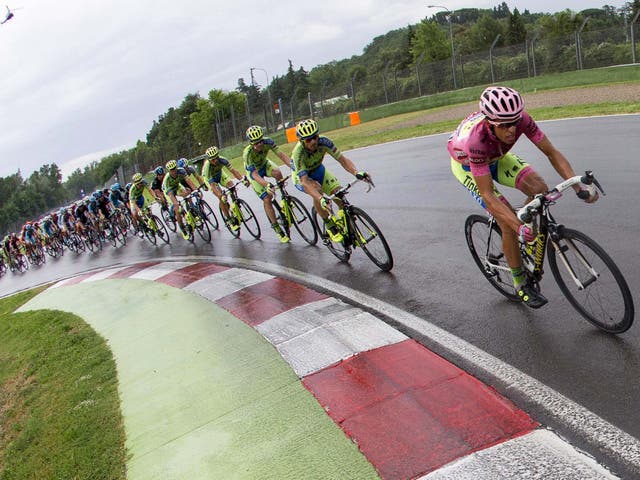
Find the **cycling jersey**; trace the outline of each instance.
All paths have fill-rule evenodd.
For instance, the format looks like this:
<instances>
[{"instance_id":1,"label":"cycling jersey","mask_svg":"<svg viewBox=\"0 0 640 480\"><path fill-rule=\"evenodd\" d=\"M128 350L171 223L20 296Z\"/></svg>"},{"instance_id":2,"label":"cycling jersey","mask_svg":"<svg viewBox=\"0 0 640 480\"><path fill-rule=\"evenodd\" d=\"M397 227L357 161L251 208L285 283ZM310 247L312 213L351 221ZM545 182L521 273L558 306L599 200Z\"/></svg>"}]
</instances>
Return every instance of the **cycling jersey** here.
<instances>
[{"instance_id":1,"label":"cycling jersey","mask_svg":"<svg viewBox=\"0 0 640 480\"><path fill-rule=\"evenodd\" d=\"M142 196L143 196L145 188L147 187L147 183L146 180L142 180L141 182L136 184L134 183L131 187L129 191L129 198L135 200L136 200Z\"/></svg>"},{"instance_id":2,"label":"cycling jersey","mask_svg":"<svg viewBox=\"0 0 640 480\"><path fill-rule=\"evenodd\" d=\"M122 190L115 190L117 191L112 191L109 195L109 200L111 201L115 208L118 208L125 203L124 195Z\"/></svg>"},{"instance_id":3,"label":"cycling jersey","mask_svg":"<svg viewBox=\"0 0 640 480\"><path fill-rule=\"evenodd\" d=\"M278 154L278 148L275 142L270 137L263 137L263 146L261 151L256 151L252 145L247 145L243 152L243 160L245 168L250 174L255 170L261 170L267 165L267 156L270 151Z\"/></svg>"},{"instance_id":4,"label":"cycling jersey","mask_svg":"<svg viewBox=\"0 0 640 480\"><path fill-rule=\"evenodd\" d=\"M223 157L219 157L214 161L206 159L202 167L202 175L207 181L212 182L219 183L221 178L223 167L231 168L230 162L225 158Z\"/></svg>"},{"instance_id":5,"label":"cycling jersey","mask_svg":"<svg viewBox=\"0 0 640 480\"><path fill-rule=\"evenodd\" d=\"M169 194L171 191L175 194L183 187L190 188L186 180L187 173L183 168L178 168L176 178L172 177L170 173L167 173L164 178L162 186L162 189L165 194ZM133 191L133 186L131 190ZM133 192L131 195L133 196Z\"/></svg>"},{"instance_id":6,"label":"cycling jersey","mask_svg":"<svg viewBox=\"0 0 640 480\"><path fill-rule=\"evenodd\" d=\"M492 164L509 152L515 143L511 144L506 144L500 141L491 130L490 126L482 113L476 112L464 119L449 139L447 146L450 155L452 159L470 168L472 174L484 175L488 174L486 167ZM523 133L535 144L539 143L545 135L527 112L523 112L522 117L516 126L516 141Z\"/></svg>"},{"instance_id":7,"label":"cycling jersey","mask_svg":"<svg viewBox=\"0 0 640 480\"><path fill-rule=\"evenodd\" d=\"M159 179L157 175L156 175L153 180L151 184L151 190L161 190L162 188L163 179Z\"/></svg>"},{"instance_id":8,"label":"cycling jersey","mask_svg":"<svg viewBox=\"0 0 640 480\"><path fill-rule=\"evenodd\" d=\"M313 171L321 166L324 156L327 154L331 155L334 159L338 160L342 154L340 150L336 147L332 141L326 137L320 136L318 139L318 146L316 151L310 152L305 149L303 144L299 142L294 148L291 156L292 162L292 168L298 176L304 175Z\"/></svg>"}]
</instances>

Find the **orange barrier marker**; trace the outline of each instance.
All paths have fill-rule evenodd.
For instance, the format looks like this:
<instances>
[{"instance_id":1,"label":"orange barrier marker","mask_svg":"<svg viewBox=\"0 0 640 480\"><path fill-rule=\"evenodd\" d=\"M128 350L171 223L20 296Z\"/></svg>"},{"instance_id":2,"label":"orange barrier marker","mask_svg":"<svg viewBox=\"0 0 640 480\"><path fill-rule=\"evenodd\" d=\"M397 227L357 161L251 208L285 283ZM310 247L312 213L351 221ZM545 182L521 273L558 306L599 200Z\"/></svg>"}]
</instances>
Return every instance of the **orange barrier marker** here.
<instances>
[{"instance_id":1,"label":"orange barrier marker","mask_svg":"<svg viewBox=\"0 0 640 480\"><path fill-rule=\"evenodd\" d=\"M350 125L352 126L360 124L361 122L360 118L359 113L358 111L354 112L349 112Z\"/></svg>"},{"instance_id":2,"label":"orange barrier marker","mask_svg":"<svg viewBox=\"0 0 640 480\"><path fill-rule=\"evenodd\" d=\"M291 127L286 129L286 134L287 142L290 143L297 141L296 131L295 127Z\"/></svg>"}]
</instances>

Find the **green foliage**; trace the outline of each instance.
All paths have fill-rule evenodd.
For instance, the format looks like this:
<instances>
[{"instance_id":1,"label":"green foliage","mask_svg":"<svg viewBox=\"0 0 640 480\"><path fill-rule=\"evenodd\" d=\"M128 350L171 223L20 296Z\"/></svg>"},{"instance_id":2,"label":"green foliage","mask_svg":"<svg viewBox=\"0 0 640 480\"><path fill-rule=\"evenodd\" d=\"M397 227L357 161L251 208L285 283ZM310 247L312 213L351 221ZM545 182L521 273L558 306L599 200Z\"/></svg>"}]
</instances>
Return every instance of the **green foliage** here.
<instances>
[{"instance_id":1,"label":"green foliage","mask_svg":"<svg viewBox=\"0 0 640 480\"><path fill-rule=\"evenodd\" d=\"M449 40L442 29L433 21L422 20L415 29L415 32L411 42L411 52L413 56L413 63L417 63L428 62L445 59L451 57L451 48Z\"/></svg>"}]
</instances>

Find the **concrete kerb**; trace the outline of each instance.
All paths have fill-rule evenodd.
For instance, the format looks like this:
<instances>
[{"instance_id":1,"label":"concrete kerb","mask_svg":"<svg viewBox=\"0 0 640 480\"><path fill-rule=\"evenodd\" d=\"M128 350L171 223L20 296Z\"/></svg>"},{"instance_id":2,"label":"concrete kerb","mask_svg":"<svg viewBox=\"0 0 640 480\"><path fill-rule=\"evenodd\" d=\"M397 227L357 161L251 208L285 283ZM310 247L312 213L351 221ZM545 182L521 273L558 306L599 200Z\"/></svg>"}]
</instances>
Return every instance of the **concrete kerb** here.
<instances>
[{"instance_id":1,"label":"concrete kerb","mask_svg":"<svg viewBox=\"0 0 640 480\"><path fill-rule=\"evenodd\" d=\"M571 443L576 447L591 452L599 462L605 464L624 477L640 477L640 441L583 407L524 373L424 319L411 314L373 297L328 280L290 268L249 259L213 256L182 256L164 258L159 261L205 261L231 267L238 267L270 274L291 280L319 291L330 294L377 316L399 330L417 339L435 353L456 364L484 382L495 386L498 390L526 410L535 412L539 420L558 434L571 438ZM105 269L101 267L81 272L84 274Z\"/></svg>"},{"instance_id":2,"label":"concrete kerb","mask_svg":"<svg viewBox=\"0 0 640 480\"><path fill-rule=\"evenodd\" d=\"M572 445L593 453L598 460L624 476L640 477L640 441L578 404L519 370L425 320L375 298L328 280L290 268L253 260L214 256L210 257L191 257L195 260L207 261L264 272L291 280L321 291L328 292L344 301L355 305L377 316L403 332L417 338L427 347L485 382L494 385L500 391L526 410L536 412L539 419L559 434L572 438Z\"/></svg>"}]
</instances>

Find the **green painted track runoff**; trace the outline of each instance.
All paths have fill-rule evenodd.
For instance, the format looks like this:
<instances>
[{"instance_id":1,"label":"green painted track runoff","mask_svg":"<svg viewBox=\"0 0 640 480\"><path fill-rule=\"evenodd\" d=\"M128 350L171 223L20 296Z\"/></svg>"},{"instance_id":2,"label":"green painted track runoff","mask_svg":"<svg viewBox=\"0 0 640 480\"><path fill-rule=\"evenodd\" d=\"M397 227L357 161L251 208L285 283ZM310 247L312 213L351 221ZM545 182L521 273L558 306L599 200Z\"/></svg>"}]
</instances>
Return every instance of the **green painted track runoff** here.
<instances>
[{"instance_id":1,"label":"green painted track runoff","mask_svg":"<svg viewBox=\"0 0 640 480\"><path fill-rule=\"evenodd\" d=\"M274 347L255 330L215 304L196 294L155 282L135 279L110 279L48 289L23 306L21 310L50 309L69 311L81 317L106 339L116 361L129 458L127 464L129 479L295 479L360 479L379 478L372 466L305 388Z\"/></svg>"}]
</instances>

